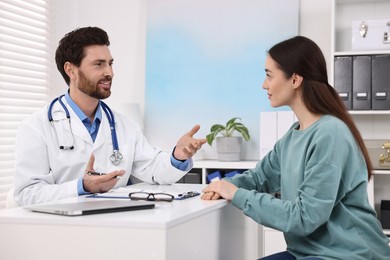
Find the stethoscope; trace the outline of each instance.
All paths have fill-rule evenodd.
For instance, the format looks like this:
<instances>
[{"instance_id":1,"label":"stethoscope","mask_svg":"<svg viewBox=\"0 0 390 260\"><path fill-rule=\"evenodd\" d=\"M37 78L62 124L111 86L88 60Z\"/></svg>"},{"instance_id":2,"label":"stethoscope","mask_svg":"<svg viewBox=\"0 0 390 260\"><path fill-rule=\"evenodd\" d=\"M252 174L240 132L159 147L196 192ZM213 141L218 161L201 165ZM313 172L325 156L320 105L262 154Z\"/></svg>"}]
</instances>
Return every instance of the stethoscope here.
<instances>
[{"instance_id":1,"label":"stethoscope","mask_svg":"<svg viewBox=\"0 0 390 260\"><path fill-rule=\"evenodd\" d=\"M64 95L61 95L53 100L50 104L48 110L48 119L54 129L55 134L59 149L66 150L73 150L74 148L75 138L72 129L71 125L70 114L68 110L62 100L61 100ZM58 101L64 110L67 119L68 119L70 131L73 139L71 145L60 145L57 132L54 126L54 121L52 115L52 109L54 104ZM110 125L111 134L113 146L113 152L110 158L111 162L115 165L119 164L123 158L123 156L119 150L119 146L116 133L115 122L114 116L110 108L102 101L100 101L101 106L107 117Z\"/></svg>"}]
</instances>

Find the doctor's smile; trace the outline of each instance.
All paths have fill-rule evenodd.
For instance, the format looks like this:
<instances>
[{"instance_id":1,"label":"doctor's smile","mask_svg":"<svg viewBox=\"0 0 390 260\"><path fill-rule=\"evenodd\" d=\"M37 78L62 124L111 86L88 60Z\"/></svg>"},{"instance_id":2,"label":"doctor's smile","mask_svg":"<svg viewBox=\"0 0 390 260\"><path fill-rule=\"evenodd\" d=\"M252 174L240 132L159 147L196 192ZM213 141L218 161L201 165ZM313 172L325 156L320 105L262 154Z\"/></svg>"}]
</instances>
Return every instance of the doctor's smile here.
<instances>
[{"instance_id":1,"label":"doctor's smile","mask_svg":"<svg viewBox=\"0 0 390 260\"><path fill-rule=\"evenodd\" d=\"M111 81L110 81L103 80L99 82L98 85L106 89L110 90L111 86Z\"/></svg>"}]
</instances>

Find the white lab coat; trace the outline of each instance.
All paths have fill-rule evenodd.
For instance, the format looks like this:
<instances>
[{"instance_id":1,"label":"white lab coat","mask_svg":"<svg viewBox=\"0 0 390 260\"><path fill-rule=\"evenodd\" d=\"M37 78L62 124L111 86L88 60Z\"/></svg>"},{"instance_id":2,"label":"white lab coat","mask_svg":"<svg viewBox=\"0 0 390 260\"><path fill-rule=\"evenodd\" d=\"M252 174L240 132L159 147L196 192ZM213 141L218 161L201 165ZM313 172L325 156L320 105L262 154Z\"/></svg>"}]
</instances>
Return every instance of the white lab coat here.
<instances>
[{"instance_id":1,"label":"white lab coat","mask_svg":"<svg viewBox=\"0 0 390 260\"><path fill-rule=\"evenodd\" d=\"M58 136L57 140L53 127L48 120L48 107L25 120L18 130L17 135L15 157L16 161L15 170L15 199L19 205L27 205L70 197L78 196L77 184L78 180L85 173L87 164L92 153L95 157L94 170L101 172L110 172L117 169L123 169L127 172L117 183L115 188L127 185L130 174L147 183L168 184L178 181L186 172L173 167L170 160L171 153L163 151L150 145L135 122L124 116L114 112L119 149L123 156L122 160L119 165L115 166L111 163L110 158L113 148L109 122L106 115L102 110L102 121L95 142L91 139L90 135L81 121L66 102L65 98L61 98L69 111L74 140L74 150L63 150L59 149L58 140L62 145L73 143L73 139L65 113L58 101L53 107L52 112Z\"/></svg>"}]
</instances>

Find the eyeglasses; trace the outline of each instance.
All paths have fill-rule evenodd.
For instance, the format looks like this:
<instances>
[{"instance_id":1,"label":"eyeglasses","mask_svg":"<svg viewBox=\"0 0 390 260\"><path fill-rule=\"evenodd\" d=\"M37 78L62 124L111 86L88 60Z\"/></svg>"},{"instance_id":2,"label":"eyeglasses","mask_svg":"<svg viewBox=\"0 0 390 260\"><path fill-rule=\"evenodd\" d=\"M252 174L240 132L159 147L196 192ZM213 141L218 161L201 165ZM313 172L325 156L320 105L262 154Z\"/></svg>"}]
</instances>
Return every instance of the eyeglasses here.
<instances>
[{"instance_id":1,"label":"eyeglasses","mask_svg":"<svg viewBox=\"0 0 390 260\"><path fill-rule=\"evenodd\" d=\"M174 198L174 196L170 194L164 193L157 193L139 192L131 192L133 193L129 193L129 198L132 200L137 200L156 201L161 201L172 202Z\"/></svg>"}]
</instances>

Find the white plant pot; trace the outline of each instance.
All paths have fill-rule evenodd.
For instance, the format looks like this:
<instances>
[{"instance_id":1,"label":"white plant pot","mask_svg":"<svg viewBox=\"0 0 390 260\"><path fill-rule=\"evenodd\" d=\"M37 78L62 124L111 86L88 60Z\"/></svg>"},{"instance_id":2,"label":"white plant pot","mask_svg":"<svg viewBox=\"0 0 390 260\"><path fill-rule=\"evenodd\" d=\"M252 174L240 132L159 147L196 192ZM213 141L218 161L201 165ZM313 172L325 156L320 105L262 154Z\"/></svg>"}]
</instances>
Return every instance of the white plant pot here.
<instances>
[{"instance_id":1,"label":"white plant pot","mask_svg":"<svg viewBox=\"0 0 390 260\"><path fill-rule=\"evenodd\" d=\"M241 153L242 137L216 137L216 143L218 158L219 161L240 161L241 159Z\"/></svg>"}]
</instances>

